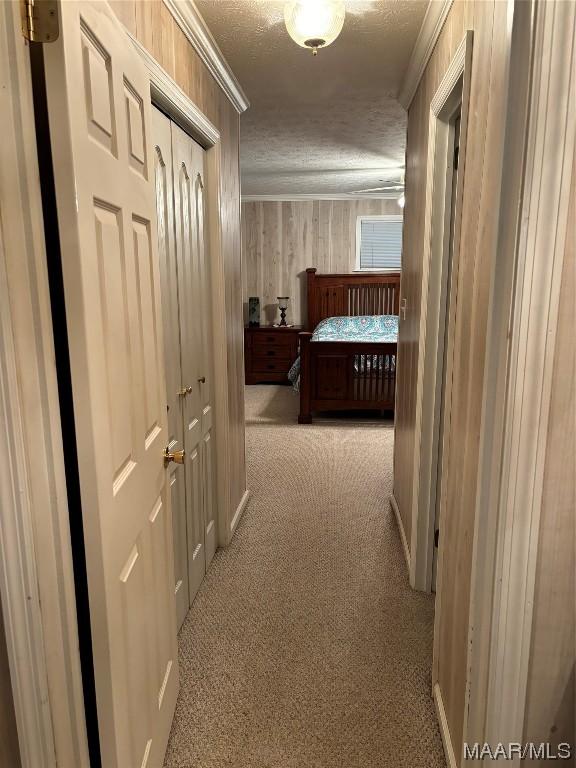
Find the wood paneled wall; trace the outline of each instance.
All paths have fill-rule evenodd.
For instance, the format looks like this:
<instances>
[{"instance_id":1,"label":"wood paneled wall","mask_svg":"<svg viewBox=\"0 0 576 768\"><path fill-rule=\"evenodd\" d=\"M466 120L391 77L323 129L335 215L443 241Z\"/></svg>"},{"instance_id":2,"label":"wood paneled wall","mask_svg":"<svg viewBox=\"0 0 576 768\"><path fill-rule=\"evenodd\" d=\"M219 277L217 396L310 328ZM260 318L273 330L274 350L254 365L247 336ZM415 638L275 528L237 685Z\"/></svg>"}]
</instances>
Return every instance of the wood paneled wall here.
<instances>
[{"instance_id":1,"label":"wood paneled wall","mask_svg":"<svg viewBox=\"0 0 576 768\"><path fill-rule=\"evenodd\" d=\"M406 166L406 197L401 295L407 302L406 320L400 322L397 391L394 492L409 543L411 531L418 342L420 311L430 103L466 30L474 30L469 124L465 162L459 268L457 283L452 390L451 423L445 428L448 453L444 461L447 483L445 529L439 533L443 549L442 604L438 642L439 682L455 754L462 753L472 552L487 320L490 281L497 237L498 207L495 201L499 186L504 132L508 16L508 3L491 0L455 0L419 85L408 115Z\"/></svg>"},{"instance_id":2,"label":"wood paneled wall","mask_svg":"<svg viewBox=\"0 0 576 768\"><path fill-rule=\"evenodd\" d=\"M244 268L243 290L245 306L249 296L260 296L263 323L278 320L277 295L288 295L292 298L287 320L296 324L305 324L306 298L306 286L305 271L307 267L317 267L320 272L350 272L354 270L356 259L356 222L359 215L399 214L401 210L395 200L364 199L360 200L313 200L285 202L280 201L242 202L242 244Z\"/></svg>"},{"instance_id":3,"label":"wood paneled wall","mask_svg":"<svg viewBox=\"0 0 576 768\"><path fill-rule=\"evenodd\" d=\"M161 0L109 0L112 8L128 30L142 43L158 62L216 127L221 135L221 193L222 243L226 275L227 335L227 349L229 388L231 498L230 516L234 514L242 499L246 486L244 406L243 326L241 285L242 281L240 223L239 126L239 116L182 32Z\"/></svg>"},{"instance_id":4,"label":"wood paneled wall","mask_svg":"<svg viewBox=\"0 0 576 768\"><path fill-rule=\"evenodd\" d=\"M576 620L575 582L576 574L576 496L575 479L576 452L574 426L576 407L575 379L576 367L574 332L576 325L576 234L573 226L568 232L563 268L551 395L551 406L547 439L537 565L531 649L530 655L524 742L574 743L576 723L576 682L575 678ZM570 210L568 221L576 222L576 159L572 175ZM572 756L571 766L576 764L576 756Z\"/></svg>"}]
</instances>

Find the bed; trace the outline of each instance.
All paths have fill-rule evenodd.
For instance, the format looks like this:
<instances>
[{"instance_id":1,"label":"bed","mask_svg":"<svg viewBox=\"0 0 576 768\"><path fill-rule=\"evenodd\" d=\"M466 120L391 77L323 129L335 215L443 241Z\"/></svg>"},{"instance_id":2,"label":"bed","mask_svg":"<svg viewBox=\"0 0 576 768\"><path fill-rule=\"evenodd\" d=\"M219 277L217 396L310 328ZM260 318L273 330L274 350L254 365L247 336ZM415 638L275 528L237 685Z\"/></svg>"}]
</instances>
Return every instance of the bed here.
<instances>
[{"instance_id":1,"label":"bed","mask_svg":"<svg viewBox=\"0 0 576 768\"><path fill-rule=\"evenodd\" d=\"M307 273L307 330L300 333L299 385L300 401L299 423L311 423L313 412L347 410L371 410L390 411L394 410L400 277L399 273L318 274L316 268L308 268Z\"/></svg>"}]
</instances>

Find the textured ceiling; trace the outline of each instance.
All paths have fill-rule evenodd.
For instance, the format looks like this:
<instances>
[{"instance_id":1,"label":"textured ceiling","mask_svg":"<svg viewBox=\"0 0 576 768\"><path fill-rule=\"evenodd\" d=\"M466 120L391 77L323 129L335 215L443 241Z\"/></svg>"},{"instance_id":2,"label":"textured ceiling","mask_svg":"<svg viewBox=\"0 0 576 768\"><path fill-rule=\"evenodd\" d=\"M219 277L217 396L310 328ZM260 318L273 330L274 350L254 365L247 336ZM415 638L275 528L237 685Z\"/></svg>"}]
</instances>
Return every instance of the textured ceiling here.
<instances>
[{"instance_id":1,"label":"textured ceiling","mask_svg":"<svg viewBox=\"0 0 576 768\"><path fill-rule=\"evenodd\" d=\"M284 0L196 0L196 4L252 105L241 119L242 192L246 195L334 194L355 192L383 186L387 182L401 179L404 162L406 115L395 97L399 89L428 4L427 0L346 0L346 20L340 37L316 56L295 44L286 31L283 19Z\"/></svg>"}]
</instances>

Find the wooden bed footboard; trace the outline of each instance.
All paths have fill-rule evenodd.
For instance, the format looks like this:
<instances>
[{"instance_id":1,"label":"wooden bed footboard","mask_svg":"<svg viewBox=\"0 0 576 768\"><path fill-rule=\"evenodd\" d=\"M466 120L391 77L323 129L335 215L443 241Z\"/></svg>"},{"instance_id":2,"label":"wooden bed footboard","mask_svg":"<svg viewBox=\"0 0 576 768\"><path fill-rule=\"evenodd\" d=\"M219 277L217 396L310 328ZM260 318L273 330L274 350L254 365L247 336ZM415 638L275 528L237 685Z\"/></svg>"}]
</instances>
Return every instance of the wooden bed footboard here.
<instances>
[{"instance_id":1,"label":"wooden bed footboard","mask_svg":"<svg viewBox=\"0 0 576 768\"><path fill-rule=\"evenodd\" d=\"M396 357L397 343L312 341L312 332L300 332L300 411L298 421L303 424L312 423L312 412L317 411L359 410L393 410L395 397Z\"/></svg>"},{"instance_id":2,"label":"wooden bed footboard","mask_svg":"<svg viewBox=\"0 0 576 768\"><path fill-rule=\"evenodd\" d=\"M300 423L311 423L313 411L360 410L395 410L396 357L397 343L344 341L311 341L312 334L318 323L329 317L371 315L398 315L400 304L400 273L386 273L318 274L316 268L308 268L307 273L307 332L299 333L301 366L300 373Z\"/></svg>"}]
</instances>

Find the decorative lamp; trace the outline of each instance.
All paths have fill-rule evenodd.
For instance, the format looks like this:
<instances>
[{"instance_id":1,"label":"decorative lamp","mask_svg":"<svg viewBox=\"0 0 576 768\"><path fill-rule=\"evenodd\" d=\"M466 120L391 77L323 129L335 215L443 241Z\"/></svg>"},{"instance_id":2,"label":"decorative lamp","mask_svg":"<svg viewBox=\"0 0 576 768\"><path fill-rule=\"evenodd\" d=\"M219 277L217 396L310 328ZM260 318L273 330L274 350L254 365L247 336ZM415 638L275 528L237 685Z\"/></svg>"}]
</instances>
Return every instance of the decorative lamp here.
<instances>
[{"instance_id":1,"label":"decorative lamp","mask_svg":"<svg viewBox=\"0 0 576 768\"><path fill-rule=\"evenodd\" d=\"M345 7L344 0L288 0L283 11L287 30L292 39L300 46L311 49L314 55L317 55L318 48L327 46L334 42L341 32L345 18Z\"/></svg>"},{"instance_id":2,"label":"decorative lamp","mask_svg":"<svg viewBox=\"0 0 576 768\"><path fill-rule=\"evenodd\" d=\"M287 326L286 319L286 311L288 307L289 303L290 297L286 296L284 297L277 297L281 317L279 325L282 326Z\"/></svg>"}]
</instances>

